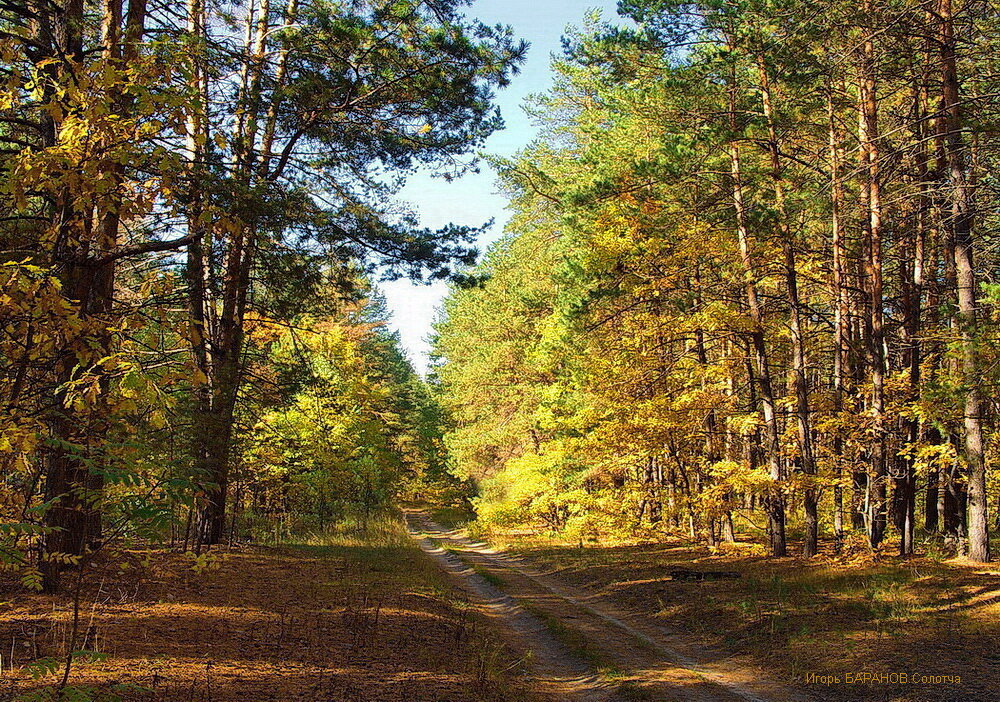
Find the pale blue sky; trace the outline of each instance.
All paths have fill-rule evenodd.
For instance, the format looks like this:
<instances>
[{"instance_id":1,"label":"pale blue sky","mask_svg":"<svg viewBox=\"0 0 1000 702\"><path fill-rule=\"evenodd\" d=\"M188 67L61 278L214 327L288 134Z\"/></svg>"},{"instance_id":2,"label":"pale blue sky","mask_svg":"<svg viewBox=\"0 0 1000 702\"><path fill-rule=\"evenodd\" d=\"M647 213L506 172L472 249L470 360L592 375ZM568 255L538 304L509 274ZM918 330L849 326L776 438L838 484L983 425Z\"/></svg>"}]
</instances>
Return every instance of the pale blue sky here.
<instances>
[{"instance_id":1,"label":"pale blue sky","mask_svg":"<svg viewBox=\"0 0 1000 702\"><path fill-rule=\"evenodd\" d=\"M606 19L615 19L617 0L476 0L466 14L489 24L511 25L517 37L527 40L531 45L520 74L514 78L512 85L498 94L498 101L507 127L489 138L484 151L508 157L531 141L536 132L521 107L527 96L545 91L551 84L550 57L561 50L561 38L567 25L581 25L588 10L599 8ZM477 226L493 218L496 224L478 242L481 250L500 236L507 221L506 200L496 192L494 172L484 165L482 171L450 182L420 174L412 178L401 194L419 215L423 226L438 228L451 222ZM392 325L400 334L404 348L420 373L426 370L431 326L448 286L442 283L427 286L401 281L379 284L393 315Z\"/></svg>"}]
</instances>

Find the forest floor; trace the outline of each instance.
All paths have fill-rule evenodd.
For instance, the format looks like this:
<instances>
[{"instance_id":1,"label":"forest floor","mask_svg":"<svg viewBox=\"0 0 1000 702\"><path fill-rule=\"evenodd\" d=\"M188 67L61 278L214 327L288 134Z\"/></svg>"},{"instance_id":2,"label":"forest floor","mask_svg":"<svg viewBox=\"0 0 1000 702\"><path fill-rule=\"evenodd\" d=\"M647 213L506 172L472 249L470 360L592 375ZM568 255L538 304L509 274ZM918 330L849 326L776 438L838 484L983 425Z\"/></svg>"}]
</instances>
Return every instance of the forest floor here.
<instances>
[{"instance_id":1,"label":"forest floor","mask_svg":"<svg viewBox=\"0 0 1000 702\"><path fill-rule=\"evenodd\" d=\"M82 581L76 649L97 654L76 656L68 683L80 694L62 700L209 702L317 701L428 702L585 702L758 700L905 701L997 700L1000 687L1000 573L997 568L923 558L875 562L861 558L764 559L745 549L715 553L680 543L575 544L531 534L509 535L506 548L475 541L440 514L444 527L419 510L408 510L410 537L399 520L386 520L363 533L326 534L312 546L222 548L203 558L161 550L128 552L99 562ZM0 581L0 700L54 700L72 627L74 578L69 573L64 596L31 595ZM677 574L679 570L736 572L740 577L700 580ZM864 681L863 674L908 675L906 680Z\"/></svg>"},{"instance_id":2,"label":"forest floor","mask_svg":"<svg viewBox=\"0 0 1000 702\"><path fill-rule=\"evenodd\" d=\"M1000 699L1000 569L956 560L834 557L829 551L813 559L766 559L744 548L715 553L683 543L576 544L522 533L504 536L504 548L469 541L460 530L440 529L438 539L449 540L456 553L548 620L550 626L608 675L627 681L636 699L674 699L661 691L701 678L700 691L709 699L728 699L723 692L747 699L921 702ZM681 570L734 573L738 576L700 580ZM530 603L530 597L543 598L547 590L550 602ZM679 699L699 699L685 693Z\"/></svg>"},{"instance_id":3,"label":"forest floor","mask_svg":"<svg viewBox=\"0 0 1000 702\"><path fill-rule=\"evenodd\" d=\"M50 693L60 678L72 620L73 598L26 594L6 585L0 597L0 699L144 700L190 702L251 702L301 700L377 702L452 700L458 701L554 699L527 692L524 656L505 644L504 633L457 590L449 577L408 539L398 519L394 531L379 538L341 539L333 545L221 550L202 560L166 551L139 552L107 562L88 576L82 592L77 649L98 652L96 657L77 656L69 682L77 690L58 699Z\"/></svg>"}]
</instances>

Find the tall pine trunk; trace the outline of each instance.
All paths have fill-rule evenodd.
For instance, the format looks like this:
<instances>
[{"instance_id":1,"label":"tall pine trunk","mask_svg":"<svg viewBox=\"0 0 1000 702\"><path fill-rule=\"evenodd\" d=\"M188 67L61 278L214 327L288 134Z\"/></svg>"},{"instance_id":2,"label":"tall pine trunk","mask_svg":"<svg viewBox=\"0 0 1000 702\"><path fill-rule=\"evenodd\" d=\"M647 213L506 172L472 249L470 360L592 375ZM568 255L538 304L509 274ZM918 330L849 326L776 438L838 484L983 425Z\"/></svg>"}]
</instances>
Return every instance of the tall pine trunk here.
<instances>
[{"instance_id":1,"label":"tall pine trunk","mask_svg":"<svg viewBox=\"0 0 1000 702\"><path fill-rule=\"evenodd\" d=\"M879 116L873 31L868 30L862 44L859 99L859 125L861 148L862 194L865 210L864 229L866 240L866 259L867 331L866 335L869 374L871 385L870 409L872 422L871 467L866 485L865 502L866 525L870 544L873 548L880 545L885 535L887 520L887 460L885 404L886 361L885 357L882 240L882 212ZM865 2L866 12L871 13L870 2Z\"/></svg>"},{"instance_id":2,"label":"tall pine trunk","mask_svg":"<svg viewBox=\"0 0 1000 702\"><path fill-rule=\"evenodd\" d=\"M818 493L814 481L817 471L814 456L810 411L810 402L802 318L802 304L800 299L794 235L789 223L790 219L786 203L784 175L775 121L772 85L763 57L758 60L763 109L768 131L768 150L775 207L778 219L778 233L783 253L786 295L788 299L792 342L792 363L796 427L801 469L807 481L803 497L805 517L805 535L802 554L807 558L816 555L818 547Z\"/></svg>"},{"instance_id":3,"label":"tall pine trunk","mask_svg":"<svg viewBox=\"0 0 1000 702\"><path fill-rule=\"evenodd\" d=\"M845 397L848 373L850 295L847 282L845 233L843 225L844 199L844 189L842 177L843 151L842 138L837 126L833 84L828 85L828 138L831 202L832 266L834 302L834 371L833 375L834 411L841 415L845 410ZM844 463L844 440L839 431L833 440L834 480L834 532L838 549L844 538L844 489L842 482Z\"/></svg>"},{"instance_id":4,"label":"tall pine trunk","mask_svg":"<svg viewBox=\"0 0 1000 702\"><path fill-rule=\"evenodd\" d=\"M963 407L964 453L968 474L968 557L974 561L986 562L990 559L985 462L982 431L982 404L976 336L977 315L976 304L977 285L973 260L974 238L973 233L974 209L972 188L969 181L967 148L963 136L963 119L961 111L961 93L957 64L957 44L951 0L940 0L938 10L940 21L940 53L942 72L942 111L945 117L946 131L945 148L950 190L951 208L947 221L953 237L958 305L957 323L961 336L961 369L964 397Z\"/></svg>"},{"instance_id":5,"label":"tall pine trunk","mask_svg":"<svg viewBox=\"0 0 1000 702\"><path fill-rule=\"evenodd\" d=\"M787 555L787 546L785 528L785 503L782 491L784 476L780 448L780 434L776 412L776 405L765 340L763 311L759 301L757 289L758 273L750 240L744 196L741 160L739 143L734 140L730 145L732 193L739 247L743 267L745 298L753 327L749 335L749 343L760 399L760 404L765 430L764 454L768 469L771 485L765 498L765 507L768 519L768 537L771 555L781 557ZM733 131L735 136L735 85L730 87L730 109Z\"/></svg>"}]
</instances>

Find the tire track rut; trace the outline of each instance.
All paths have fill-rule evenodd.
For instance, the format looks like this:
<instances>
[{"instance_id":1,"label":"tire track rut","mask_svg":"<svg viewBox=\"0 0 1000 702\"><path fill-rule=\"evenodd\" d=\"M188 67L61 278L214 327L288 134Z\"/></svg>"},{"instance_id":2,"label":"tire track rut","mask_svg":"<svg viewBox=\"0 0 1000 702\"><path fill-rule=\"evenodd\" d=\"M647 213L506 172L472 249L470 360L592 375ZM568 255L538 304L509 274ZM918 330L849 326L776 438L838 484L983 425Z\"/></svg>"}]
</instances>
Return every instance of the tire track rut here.
<instances>
[{"instance_id":1,"label":"tire track rut","mask_svg":"<svg viewBox=\"0 0 1000 702\"><path fill-rule=\"evenodd\" d=\"M543 622L520 606L517 601L493 585L460 558L439 544L434 531L422 526L414 526L413 514L407 513L410 534L424 552L430 556L439 566L454 577L463 590L479 601L486 611L502 620L512 631L523 649L531 652L530 667L539 684L539 692L554 696L560 700L574 700L578 702L617 702L621 699L614 693L613 687L604 682L592 666L564 646Z\"/></svg>"},{"instance_id":2,"label":"tire track rut","mask_svg":"<svg viewBox=\"0 0 1000 702\"><path fill-rule=\"evenodd\" d=\"M546 666L562 658L562 680L577 684L573 699L601 700L636 699L694 702L741 701L746 702L805 702L811 698L766 679L760 671L744 669L720 655L698 657L683 635L622 611L596 593L585 592L531 568L519 558L472 541L459 532L446 530L419 511L406 513L411 532L425 550L456 577L467 582L481 599L489 599L486 606L502 617ZM566 678L565 665L570 663L579 676ZM502 591L478 573L484 573L501 583ZM569 637L578 645L570 647L564 642ZM552 632L554 627L564 632L561 637ZM542 679L551 674L539 669Z\"/></svg>"}]
</instances>

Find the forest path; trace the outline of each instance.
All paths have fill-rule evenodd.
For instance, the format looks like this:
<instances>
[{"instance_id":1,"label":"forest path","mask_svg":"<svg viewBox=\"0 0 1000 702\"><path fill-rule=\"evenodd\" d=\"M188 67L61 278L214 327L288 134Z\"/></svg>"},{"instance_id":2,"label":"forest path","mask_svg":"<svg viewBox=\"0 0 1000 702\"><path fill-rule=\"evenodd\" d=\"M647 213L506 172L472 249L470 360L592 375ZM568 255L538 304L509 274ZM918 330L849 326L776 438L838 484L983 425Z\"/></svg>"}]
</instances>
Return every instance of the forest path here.
<instances>
[{"instance_id":1,"label":"forest path","mask_svg":"<svg viewBox=\"0 0 1000 702\"><path fill-rule=\"evenodd\" d=\"M487 613L497 618L512 631L520 648L531 653L530 666L540 693L557 700L574 700L580 702L618 702L619 698L614 691L614 686L602 681L596 670L585 660L568 649L539 618L526 611L517 601L497 588L462 559L458 557L446 542L442 547L443 529L427 519L421 512L406 511L407 524L411 535L423 551L456 580L458 585L482 605Z\"/></svg>"},{"instance_id":2,"label":"forest path","mask_svg":"<svg viewBox=\"0 0 1000 702\"><path fill-rule=\"evenodd\" d=\"M810 698L767 680L761 671L742 669L716 651L696 650L682 633L659 626L611 604L606 598L560 581L554 574L538 572L519 558L467 538L461 531L445 529L431 520L423 511L411 510L406 513L410 531L422 548L514 629L525 646L536 653L537 673L543 680L572 681L577 686L574 699L600 700L633 699L701 702L741 700L745 702L804 701ZM576 669L589 658L590 677L565 678L565 669Z\"/></svg>"}]
</instances>

